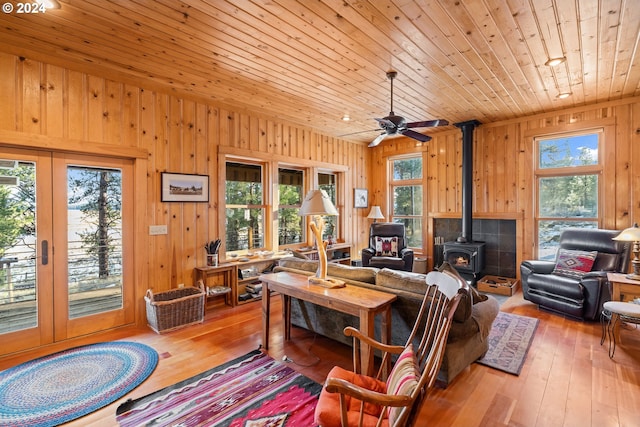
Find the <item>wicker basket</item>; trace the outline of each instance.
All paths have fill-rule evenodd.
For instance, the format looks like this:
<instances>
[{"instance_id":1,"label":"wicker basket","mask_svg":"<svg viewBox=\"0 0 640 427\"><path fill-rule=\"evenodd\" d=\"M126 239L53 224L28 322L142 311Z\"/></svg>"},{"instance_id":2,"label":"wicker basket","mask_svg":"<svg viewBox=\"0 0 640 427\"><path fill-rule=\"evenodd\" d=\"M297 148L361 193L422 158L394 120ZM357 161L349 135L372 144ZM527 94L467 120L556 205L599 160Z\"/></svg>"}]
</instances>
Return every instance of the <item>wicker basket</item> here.
<instances>
[{"instance_id":1,"label":"wicker basket","mask_svg":"<svg viewBox=\"0 0 640 427\"><path fill-rule=\"evenodd\" d=\"M186 326L203 322L206 295L203 286L199 288L189 287L169 290L155 294L149 289L144 297L146 304L146 310L148 325L157 333L161 333L171 331Z\"/></svg>"}]
</instances>

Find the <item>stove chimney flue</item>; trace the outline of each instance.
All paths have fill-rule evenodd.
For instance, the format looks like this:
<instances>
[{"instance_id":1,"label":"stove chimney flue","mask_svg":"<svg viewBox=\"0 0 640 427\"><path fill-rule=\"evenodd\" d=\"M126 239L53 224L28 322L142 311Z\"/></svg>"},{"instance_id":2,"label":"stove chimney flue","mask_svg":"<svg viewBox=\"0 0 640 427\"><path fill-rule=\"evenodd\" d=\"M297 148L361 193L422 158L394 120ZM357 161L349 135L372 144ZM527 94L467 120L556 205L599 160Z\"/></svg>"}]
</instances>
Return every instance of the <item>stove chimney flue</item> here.
<instances>
[{"instance_id":1,"label":"stove chimney flue","mask_svg":"<svg viewBox=\"0 0 640 427\"><path fill-rule=\"evenodd\" d=\"M462 243L473 242L472 229L473 195L473 136L475 127L481 124L478 120L470 120L470 121L455 123L454 125L462 130L462 234L457 238L457 242Z\"/></svg>"}]
</instances>

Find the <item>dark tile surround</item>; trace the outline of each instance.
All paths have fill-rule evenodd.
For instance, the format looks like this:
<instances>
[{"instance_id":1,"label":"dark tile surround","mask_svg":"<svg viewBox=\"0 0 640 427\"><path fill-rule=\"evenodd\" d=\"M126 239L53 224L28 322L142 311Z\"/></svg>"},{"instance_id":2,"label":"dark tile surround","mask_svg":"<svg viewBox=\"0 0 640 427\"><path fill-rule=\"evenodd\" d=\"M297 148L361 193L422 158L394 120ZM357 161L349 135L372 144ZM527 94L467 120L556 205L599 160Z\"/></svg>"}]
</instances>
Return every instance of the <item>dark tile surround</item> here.
<instances>
[{"instance_id":1,"label":"dark tile surround","mask_svg":"<svg viewBox=\"0 0 640 427\"><path fill-rule=\"evenodd\" d=\"M516 220L488 219L472 219L472 236L474 241L481 241L486 243L485 262L485 268L480 277L485 274L516 278ZM461 234L462 223L460 219L450 218L435 218L434 223L434 236L443 238L443 241L455 241ZM434 245L434 259L436 263L441 258L442 245Z\"/></svg>"}]
</instances>

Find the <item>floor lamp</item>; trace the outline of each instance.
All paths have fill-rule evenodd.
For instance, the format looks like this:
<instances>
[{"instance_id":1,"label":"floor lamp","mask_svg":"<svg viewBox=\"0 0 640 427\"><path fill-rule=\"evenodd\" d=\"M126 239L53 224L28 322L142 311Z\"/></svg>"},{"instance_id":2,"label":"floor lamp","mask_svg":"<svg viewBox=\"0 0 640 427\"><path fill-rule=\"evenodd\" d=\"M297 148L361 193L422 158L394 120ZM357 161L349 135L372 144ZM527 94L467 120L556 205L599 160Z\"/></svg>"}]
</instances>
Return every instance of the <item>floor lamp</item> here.
<instances>
[{"instance_id":1,"label":"floor lamp","mask_svg":"<svg viewBox=\"0 0 640 427\"><path fill-rule=\"evenodd\" d=\"M324 222L323 215L337 216L338 212L327 194L324 190L311 190L306 196L300 208L299 213L300 216L313 216L313 220L310 224L310 228L315 238L318 251L319 265L315 276L309 277L309 283L316 284L329 288L336 288L345 286L343 281L331 278L327 278L327 258L326 247L322 237L324 226Z\"/></svg>"}]
</instances>

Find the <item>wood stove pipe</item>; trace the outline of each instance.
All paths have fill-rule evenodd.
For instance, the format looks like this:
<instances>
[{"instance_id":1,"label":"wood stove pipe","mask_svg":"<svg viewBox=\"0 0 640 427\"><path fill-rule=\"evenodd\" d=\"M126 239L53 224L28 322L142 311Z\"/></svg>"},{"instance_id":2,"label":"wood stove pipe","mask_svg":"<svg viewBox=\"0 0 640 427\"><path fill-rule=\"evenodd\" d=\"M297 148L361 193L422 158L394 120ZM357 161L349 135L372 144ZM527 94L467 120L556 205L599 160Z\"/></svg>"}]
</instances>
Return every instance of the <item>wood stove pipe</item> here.
<instances>
[{"instance_id":1,"label":"wood stove pipe","mask_svg":"<svg viewBox=\"0 0 640 427\"><path fill-rule=\"evenodd\" d=\"M478 120L470 120L470 121L455 123L454 125L462 130L462 231L461 235L457 238L457 242L462 243L473 242L472 229L473 195L473 136L475 127L481 124Z\"/></svg>"}]
</instances>

